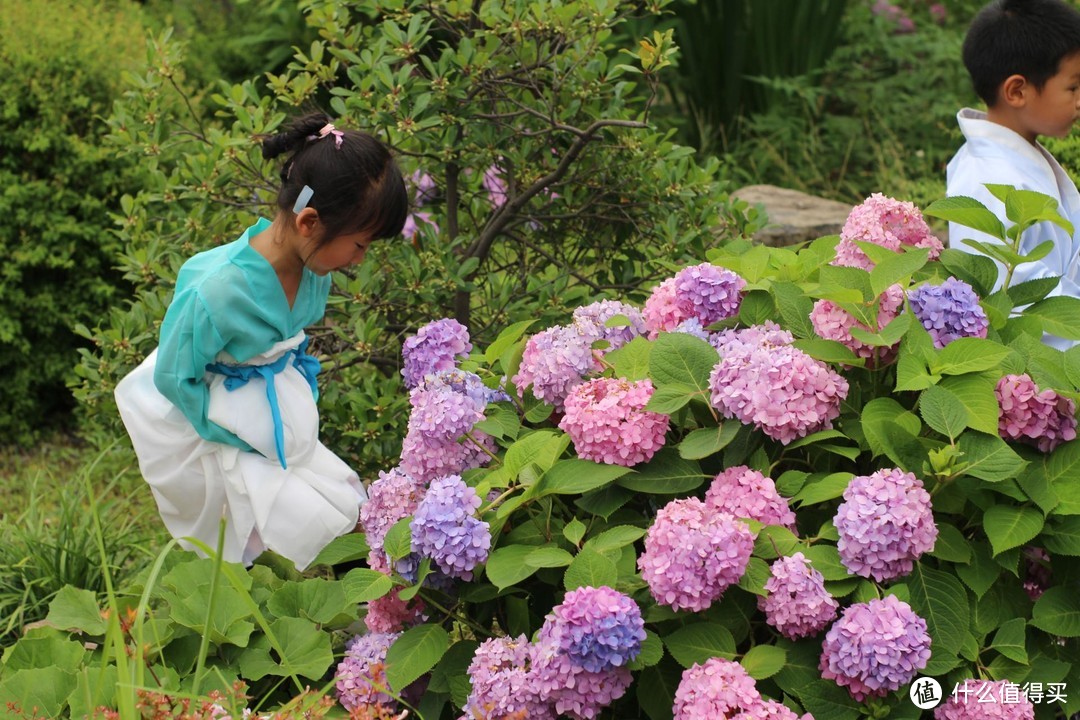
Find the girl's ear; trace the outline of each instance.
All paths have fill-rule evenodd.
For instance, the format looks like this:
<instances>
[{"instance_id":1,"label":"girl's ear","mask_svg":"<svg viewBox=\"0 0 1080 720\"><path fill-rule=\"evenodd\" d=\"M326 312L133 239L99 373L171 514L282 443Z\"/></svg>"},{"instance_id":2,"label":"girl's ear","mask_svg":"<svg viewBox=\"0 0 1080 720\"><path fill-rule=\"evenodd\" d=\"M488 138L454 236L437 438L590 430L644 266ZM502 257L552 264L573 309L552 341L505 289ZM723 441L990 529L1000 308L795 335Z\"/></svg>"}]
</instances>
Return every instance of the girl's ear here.
<instances>
[{"instance_id":1,"label":"girl's ear","mask_svg":"<svg viewBox=\"0 0 1080 720\"><path fill-rule=\"evenodd\" d=\"M1001 87L1000 94L1002 100L1011 107L1016 108L1023 107L1029 98L1030 93L1034 91L1034 86L1027 82L1025 77L1018 74L1014 74L1005 79Z\"/></svg>"},{"instance_id":2,"label":"girl's ear","mask_svg":"<svg viewBox=\"0 0 1080 720\"><path fill-rule=\"evenodd\" d=\"M319 217L318 213L314 208L308 207L300 211L294 218L294 225L298 233L306 239L313 238L318 231Z\"/></svg>"}]
</instances>

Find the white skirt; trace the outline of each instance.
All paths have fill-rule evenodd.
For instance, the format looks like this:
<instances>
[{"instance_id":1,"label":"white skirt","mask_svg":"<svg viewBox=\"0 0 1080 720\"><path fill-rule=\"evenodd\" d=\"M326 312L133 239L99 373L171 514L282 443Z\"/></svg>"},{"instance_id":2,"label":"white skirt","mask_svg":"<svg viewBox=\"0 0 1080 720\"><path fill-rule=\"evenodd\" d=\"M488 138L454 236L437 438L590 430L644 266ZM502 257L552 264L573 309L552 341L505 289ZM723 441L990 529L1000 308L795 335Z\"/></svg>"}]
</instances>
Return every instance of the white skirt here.
<instances>
[{"instance_id":1,"label":"white skirt","mask_svg":"<svg viewBox=\"0 0 1080 720\"><path fill-rule=\"evenodd\" d=\"M292 560L300 570L306 567L331 540L354 529L366 494L356 473L318 440L319 416L309 381L290 360L280 372L271 375L280 412L282 446L275 441L275 426L267 394L267 380L260 374L233 390L226 389L226 376L208 371L205 378L210 391L208 418L241 438L259 452L244 452L235 447L203 439L179 409L158 391L153 381L157 350L118 384L115 395L120 414L132 440L141 471L152 490L165 525L182 546L202 554L202 550L184 538L194 538L216 549L220 522L224 516L226 524L223 559L248 564L266 548ZM268 366L294 350L305 338L301 332L244 364ZM235 365L235 360L222 353L217 362Z\"/></svg>"}]
</instances>

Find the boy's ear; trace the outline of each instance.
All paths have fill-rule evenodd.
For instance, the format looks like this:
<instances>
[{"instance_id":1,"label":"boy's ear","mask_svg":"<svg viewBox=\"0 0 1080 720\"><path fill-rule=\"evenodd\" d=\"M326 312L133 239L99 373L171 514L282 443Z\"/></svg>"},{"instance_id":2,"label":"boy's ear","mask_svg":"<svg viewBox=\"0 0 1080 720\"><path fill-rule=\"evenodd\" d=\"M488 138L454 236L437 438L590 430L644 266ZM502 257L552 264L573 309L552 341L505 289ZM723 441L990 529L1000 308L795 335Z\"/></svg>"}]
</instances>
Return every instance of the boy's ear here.
<instances>
[{"instance_id":1,"label":"boy's ear","mask_svg":"<svg viewBox=\"0 0 1080 720\"><path fill-rule=\"evenodd\" d=\"M315 235L319 221L318 211L310 207L306 207L297 214L294 219L295 227L302 237L309 238Z\"/></svg>"},{"instance_id":2,"label":"boy's ear","mask_svg":"<svg viewBox=\"0 0 1080 720\"><path fill-rule=\"evenodd\" d=\"M1017 73L1006 78L1002 84L999 94L1001 98L1008 106L1016 108L1023 107L1026 103L1030 95L1034 90L1034 86L1028 83L1025 77Z\"/></svg>"}]
</instances>

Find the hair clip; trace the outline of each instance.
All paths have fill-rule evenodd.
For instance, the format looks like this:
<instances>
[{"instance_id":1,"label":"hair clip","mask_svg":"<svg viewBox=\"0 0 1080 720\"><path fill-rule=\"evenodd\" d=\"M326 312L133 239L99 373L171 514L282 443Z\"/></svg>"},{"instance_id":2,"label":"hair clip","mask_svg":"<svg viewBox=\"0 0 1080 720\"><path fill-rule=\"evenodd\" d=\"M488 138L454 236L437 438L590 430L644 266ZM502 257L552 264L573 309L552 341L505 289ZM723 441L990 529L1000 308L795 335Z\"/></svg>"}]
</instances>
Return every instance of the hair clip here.
<instances>
[{"instance_id":1,"label":"hair clip","mask_svg":"<svg viewBox=\"0 0 1080 720\"><path fill-rule=\"evenodd\" d=\"M309 185L304 185L297 197L293 207L293 213L298 214L307 207L315 191Z\"/></svg>"},{"instance_id":2,"label":"hair clip","mask_svg":"<svg viewBox=\"0 0 1080 720\"><path fill-rule=\"evenodd\" d=\"M335 145L336 149L340 149L344 138L344 133L341 131L336 129L332 123L328 123L319 130L318 135L312 135L308 137L309 142L322 139L329 135L333 135L335 139Z\"/></svg>"}]
</instances>

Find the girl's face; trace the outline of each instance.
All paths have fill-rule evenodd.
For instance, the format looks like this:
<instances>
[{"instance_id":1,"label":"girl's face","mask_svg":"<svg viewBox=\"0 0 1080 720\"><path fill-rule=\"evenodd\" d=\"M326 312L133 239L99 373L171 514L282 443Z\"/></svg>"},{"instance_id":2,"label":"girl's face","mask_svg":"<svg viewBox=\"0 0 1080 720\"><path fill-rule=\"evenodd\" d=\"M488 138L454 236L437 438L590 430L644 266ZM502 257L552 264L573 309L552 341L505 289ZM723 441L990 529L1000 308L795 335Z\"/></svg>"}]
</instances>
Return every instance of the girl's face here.
<instances>
[{"instance_id":1,"label":"girl's face","mask_svg":"<svg viewBox=\"0 0 1080 720\"><path fill-rule=\"evenodd\" d=\"M316 247L316 242L309 243L309 248L313 248L306 253L302 253L302 257L306 257L305 266L313 272L320 276L358 264L362 261L372 240L370 233L366 232L358 232L339 235L320 247Z\"/></svg>"}]
</instances>

